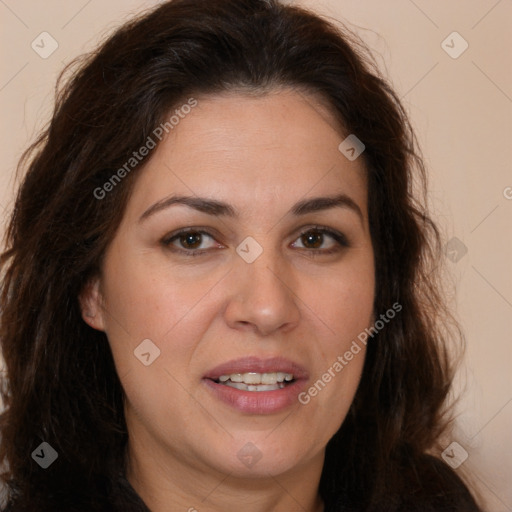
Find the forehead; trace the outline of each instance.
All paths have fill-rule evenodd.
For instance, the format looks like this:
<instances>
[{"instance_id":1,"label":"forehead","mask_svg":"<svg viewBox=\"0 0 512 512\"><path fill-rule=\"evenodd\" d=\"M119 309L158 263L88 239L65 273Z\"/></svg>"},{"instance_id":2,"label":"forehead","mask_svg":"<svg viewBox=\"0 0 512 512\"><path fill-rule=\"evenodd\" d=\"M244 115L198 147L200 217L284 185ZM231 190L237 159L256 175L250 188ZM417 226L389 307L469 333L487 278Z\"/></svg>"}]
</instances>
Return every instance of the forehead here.
<instances>
[{"instance_id":1,"label":"forehead","mask_svg":"<svg viewBox=\"0 0 512 512\"><path fill-rule=\"evenodd\" d=\"M173 193L213 197L230 203L242 210L269 207L277 202L295 202L306 196L338 192L351 193L362 209L366 210L366 175L363 159L349 160L337 148L346 136L337 120L324 104L311 94L289 90L281 90L258 96L236 93L196 97L197 105L186 114L182 113L177 122L158 146L137 179L131 201L131 208L139 211L166 194Z\"/></svg>"}]
</instances>

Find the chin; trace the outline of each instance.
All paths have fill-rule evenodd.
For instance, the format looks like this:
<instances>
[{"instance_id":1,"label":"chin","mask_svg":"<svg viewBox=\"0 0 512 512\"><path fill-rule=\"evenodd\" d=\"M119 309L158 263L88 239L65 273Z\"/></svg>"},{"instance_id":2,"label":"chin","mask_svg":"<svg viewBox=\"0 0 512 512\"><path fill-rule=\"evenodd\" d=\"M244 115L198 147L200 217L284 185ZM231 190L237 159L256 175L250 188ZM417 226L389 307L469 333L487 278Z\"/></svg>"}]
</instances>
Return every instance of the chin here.
<instances>
[{"instance_id":1,"label":"chin","mask_svg":"<svg viewBox=\"0 0 512 512\"><path fill-rule=\"evenodd\" d=\"M264 438L269 434L265 432L264 436L240 436L231 442L231 446L223 450L224 458L223 465L216 464L220 472L235 475L240 478L266 478L289 472L301 465L305 459L304 445L298 446L294 443L287 443L285 438L277 438L272 442ZM231 453L231 457L226 457L226 453ZM258 437L261 440L250 441Z\"/></svg>"}]
</instances>

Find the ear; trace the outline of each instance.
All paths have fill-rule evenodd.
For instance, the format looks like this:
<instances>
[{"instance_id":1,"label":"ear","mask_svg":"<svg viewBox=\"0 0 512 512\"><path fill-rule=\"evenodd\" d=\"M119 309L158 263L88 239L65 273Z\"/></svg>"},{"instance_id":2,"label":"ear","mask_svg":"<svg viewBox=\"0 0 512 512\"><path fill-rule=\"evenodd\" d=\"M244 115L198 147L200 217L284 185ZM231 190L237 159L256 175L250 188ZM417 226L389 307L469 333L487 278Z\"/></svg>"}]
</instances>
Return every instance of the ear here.
<instances>
[{"instance_id":1,"label":"ear","mask_svg":"<svg viewBox=\"0 0 512 512\"><path fill-rule=\"evenodd\" d=\"M88 281L80 293L78 298L83 320L91 327L101 331L105 331L104 310L102 306L102 295L100 289L100 280L98 276Z\"/></svg>"}]
</instances>

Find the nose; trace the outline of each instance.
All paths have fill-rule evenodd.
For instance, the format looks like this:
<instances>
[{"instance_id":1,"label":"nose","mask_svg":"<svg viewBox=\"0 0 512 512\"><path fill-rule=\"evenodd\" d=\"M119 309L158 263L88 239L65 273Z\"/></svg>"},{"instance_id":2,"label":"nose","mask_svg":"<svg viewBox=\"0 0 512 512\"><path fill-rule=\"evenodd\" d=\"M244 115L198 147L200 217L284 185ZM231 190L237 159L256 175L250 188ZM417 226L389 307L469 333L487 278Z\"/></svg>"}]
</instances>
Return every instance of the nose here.
<instances>
[{"instance_id":1,"label":"nose","mask_svg":"<svg viewBox=\"0 0 512 512\"><path fill-rule=\"evenodd\" d=\"M266 250L252 263L248 263L239 257L234 263L236 267L231 274L231 291L224 314L227 323L231 328L239 330L253 331L261 336L266 336L278 333L290 332L298 323L300 318L300 311L298 307L298 298L293 291L294 285L292 273L288 268L286 263L274 251Z\"/></svg>"}]
</instances>

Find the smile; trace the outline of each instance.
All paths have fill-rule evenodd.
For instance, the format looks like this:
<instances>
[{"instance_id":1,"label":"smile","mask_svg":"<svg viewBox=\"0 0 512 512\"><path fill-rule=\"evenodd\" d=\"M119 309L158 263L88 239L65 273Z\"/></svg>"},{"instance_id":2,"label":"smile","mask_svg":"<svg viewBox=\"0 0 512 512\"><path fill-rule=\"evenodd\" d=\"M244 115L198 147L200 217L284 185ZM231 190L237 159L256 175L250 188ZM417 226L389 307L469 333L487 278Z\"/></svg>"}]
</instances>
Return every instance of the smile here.
<instances>
[{"instance_id":1,"label":"smile","mask_svg":"<svg viewBox=\"0 0 512 512\"><path fill-rule=\"evenodd\" d=\"M276 357L263 359L257 356L247 356L223 363L205 373L202 379L203 384L213 398L244 414L275 414L297 405L297 397L304 389L309 379L308 373L305 367L293 361L283 357Z\"/></svg>"},{"instance_id":2,"label":"smile","mask_svg":"<svg viewBox=\"0 0 512 512\"><path fill-rule=\"evenodd\" d=\"M258 392L265 391L272 391L284 388L289 383L293 381L294 377L292 373L277 372L267 373L248 372L244 373L235 373L228 375L221 375L215 382L244 391Z\"/></svg>"}]
</instances>

